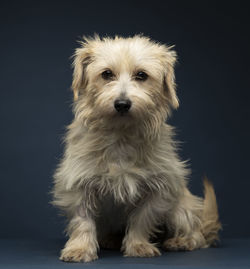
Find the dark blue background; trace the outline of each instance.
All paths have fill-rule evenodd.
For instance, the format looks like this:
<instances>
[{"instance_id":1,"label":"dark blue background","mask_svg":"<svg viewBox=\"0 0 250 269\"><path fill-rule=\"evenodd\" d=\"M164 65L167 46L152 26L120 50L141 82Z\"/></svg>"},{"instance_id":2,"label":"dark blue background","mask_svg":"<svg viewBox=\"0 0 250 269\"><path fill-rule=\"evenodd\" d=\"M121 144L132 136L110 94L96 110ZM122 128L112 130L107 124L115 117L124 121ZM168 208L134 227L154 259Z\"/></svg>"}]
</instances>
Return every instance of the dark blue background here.
<instances>
[{"instance_id":1,"label":"dark blue background","mask_svg":"<svg viewBox=\"0 0 250 269\"><path fill-rule=\"evenodd\" d=\"M62 139L64 128L72 120L71 105L72 94L70 90L72 69L70 57L77 46L76 40L82 35L88 35L96 32L102 35L120 34L126 36L141 32L163 43L175 44L179 59L176 71L180 109L173 114L170 122L177 127L179 140L183 141L181 154L183 158L191 160L192 175L190 185L193 192L200 195L202 191L201 177L205 174L213 181L217 195L221 219L224 226L223 237L243 237L250 236L250 223L249 138L250 134L249 117L250 52L249 47L249 7L239 2L222 1L218 3L211 1L156 1L39 1L7 1L1 2L0 15L0 54L1 63L0 98L1 120L0 147L0 237L36 237L50 238L63 236L63 220L58 217L58 212L49 205L53 171L63 151Z\"/></svg>"}]
</instances>

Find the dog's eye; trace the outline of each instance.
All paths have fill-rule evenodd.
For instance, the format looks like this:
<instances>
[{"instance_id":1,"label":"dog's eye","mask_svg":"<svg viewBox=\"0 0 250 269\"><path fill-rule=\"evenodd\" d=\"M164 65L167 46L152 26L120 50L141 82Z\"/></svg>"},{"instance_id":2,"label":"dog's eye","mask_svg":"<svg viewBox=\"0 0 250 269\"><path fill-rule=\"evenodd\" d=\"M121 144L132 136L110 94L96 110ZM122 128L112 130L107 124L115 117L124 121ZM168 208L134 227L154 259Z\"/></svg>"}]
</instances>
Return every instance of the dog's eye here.
<instances>
[{"instance_id":1,"label":"dog's eye","mask_svg":"<svg viewBox=\"0 0 250 269\"><path fill-rule=\"evenodd\" d=\"M112 78L113 76L113 74L111 70L108 69L103 72L102 73L102 77L104 80L108 80Z\"/></svg>"},{"instance_id":2,"label":"dog's eye","mask_svg":"<svg viewBox=\"0 0 250 269\"><path fill-rule=\"evenodd\" d=\"M135 75L135 80L144 81L148 78L148 76L145 72L141 71L139 72Z\"/></svg>"}]
</instances>

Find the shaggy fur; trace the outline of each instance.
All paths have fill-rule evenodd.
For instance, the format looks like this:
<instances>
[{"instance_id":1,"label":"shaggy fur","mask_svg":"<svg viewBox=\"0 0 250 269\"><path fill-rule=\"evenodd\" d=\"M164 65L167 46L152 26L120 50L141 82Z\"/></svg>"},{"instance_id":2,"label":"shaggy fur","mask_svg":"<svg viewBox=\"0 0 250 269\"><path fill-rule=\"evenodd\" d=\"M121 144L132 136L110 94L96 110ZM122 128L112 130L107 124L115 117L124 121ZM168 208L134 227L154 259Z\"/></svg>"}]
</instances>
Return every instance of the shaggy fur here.
<instances>
[{"instance_id":1,"label":"shaggy fur","mask_svg":"<svg viewBox=\"0 0 250 269\"><path fill-rule=\"evenodd\" d=\"M187 180L189 173L185 163L178 158L176 144L173 138L174 132L172 127L165 123L172 109L176 109L179 105L175 87L174 69L176 54L170 47L154 42L144 36L135 36L131 38L95 38L85 38L74 54L74 70L72 87L74 94L74 121L69 125L65 139L65 153L54 175L53 203L67 215L69 222L67 228L69 239L61 253L61 259L65 261L86 262L96 259L99 246L110 248L120 247L125 256L151 257L161 255L156 243L161 243L165 250L190 250L209 247L218 239L218 231L221 227L218 217L215 194L212 185L206 180L204 181L205 191L205 199L192 195L187 188ZM116 99L129 99L132 105L127 113L120 113L113 107ZM146 80L138 78L138 72L143 72L147 74ZM108 70L113 74L107 79L101 74Z\"/></svg>"}]
</instances>

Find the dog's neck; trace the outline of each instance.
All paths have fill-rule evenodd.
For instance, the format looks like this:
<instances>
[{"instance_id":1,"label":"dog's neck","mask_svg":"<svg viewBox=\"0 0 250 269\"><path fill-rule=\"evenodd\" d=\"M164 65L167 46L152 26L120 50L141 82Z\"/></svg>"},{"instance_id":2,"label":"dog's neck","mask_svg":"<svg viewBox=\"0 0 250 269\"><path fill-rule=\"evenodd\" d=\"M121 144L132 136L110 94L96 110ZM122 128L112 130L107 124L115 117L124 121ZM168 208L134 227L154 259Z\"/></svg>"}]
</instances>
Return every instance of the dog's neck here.
<instances>
[{"instance_id":1,"label":"dog's neck","mask_svg":"<svg viewBox=\"0 0 250 269\"><path fill-rule=\"evenodd\" d=\"M85 154L92 154L103 156L103 153L109 160L111 159L115 162L124 161L128 162L133 159L133 163L138 158L143 158L143 155L151 154L157 144L160 140L161 132L160 130L151 130L147 129L147 127L139 125L124 126L123 128L116 128L114 127L104 128L101 126L96 126L96 128L89 128L86 126L79 124L79 122L74 122L69 127L68 126L69 130L67 138L67 142L71 144L76 146L77 151L81 151ZM163 121L161 128L165 125Z\"/></svg>"},{"instance_id":2,"label":"dog's neck","mask_svg":"<svg viewBox=\"0 0 250 269\"><path fill-rule=\"evenodd\" d=\"M102 139L106 141L110 141L110 139L118 143L123 142L129 145L135 145L143 143L144 144L149 144L147 143L153 144L157 142L159 138L160 130L161 126L157 126L157 130L152 128L152 129L147 128L144 126L138 124L138 125L117 126L113 126L106 128L100 127L102 128L86 129L88 134L94 137L98 136Z\"/></svg>"}]
</instances>

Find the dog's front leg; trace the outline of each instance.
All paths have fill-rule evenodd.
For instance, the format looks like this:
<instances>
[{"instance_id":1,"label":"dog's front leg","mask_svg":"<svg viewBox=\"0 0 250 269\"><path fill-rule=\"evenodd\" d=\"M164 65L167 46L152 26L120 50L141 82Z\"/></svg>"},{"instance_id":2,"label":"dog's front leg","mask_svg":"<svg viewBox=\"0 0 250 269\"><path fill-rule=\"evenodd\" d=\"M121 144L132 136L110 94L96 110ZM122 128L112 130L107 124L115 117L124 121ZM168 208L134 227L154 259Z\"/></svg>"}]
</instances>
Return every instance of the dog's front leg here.
<instances>
[{"instance_id":1,"label":"dog's front leg","mask_svg":"<svg viewBox=\"0 0 250 269\"><path fill-rule=\"evenodd\" d=\"M128 222L127 231L123 241L122 249L124 252L124 256L141 257L147 257L158 256L162 253L149 241L150 237L156 230L156 226L162 213L160 207L156 208L159 204L157 202L158 198L151 198L146 201L135 209L130 216Z\"/></svg>"},{"instance_id":2,"label":"dog's front leg","mask_svg":"<svg viewBox=\"0 0 250 269\"><path fill-rule=\"evenodd\" d=\"M71 220L68 226L69 239L61 253L60 259L67 262L89 262L98 258L97 255L98 244L96 234L96 228L95 223L92 217L88 215L82 214L77 213Z\"/></svg>"}]
</instances>

